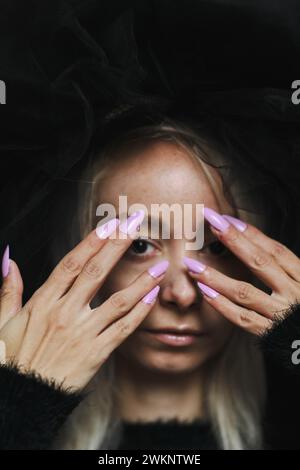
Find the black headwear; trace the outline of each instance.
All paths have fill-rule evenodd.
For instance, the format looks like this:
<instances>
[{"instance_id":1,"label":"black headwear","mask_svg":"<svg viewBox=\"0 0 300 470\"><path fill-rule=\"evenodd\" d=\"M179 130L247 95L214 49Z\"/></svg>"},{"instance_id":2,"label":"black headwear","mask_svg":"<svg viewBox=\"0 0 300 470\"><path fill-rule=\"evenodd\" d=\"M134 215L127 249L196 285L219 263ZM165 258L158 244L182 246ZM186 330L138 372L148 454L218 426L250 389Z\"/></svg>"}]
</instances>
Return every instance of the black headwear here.
<instances>
[{"instance_id":1,"label":"black headwear","mask_svg":"<svg viewBox=\"0 0 300 470\"><path fill-rule=\"evenodd\" d=\"M223 132L226 139L229 124L234 131L235 147L270 175L271 181L285 189L293 210L299 209L299 183L298 164L300 145L300 107L292 103L292 82L300 77L299 65L300 37L300 9L296 0L52 0L19 2L15 0L0 0L0 79L6 81L6 104L0 106L1 196L2 203L0 236L2 247L9 242L12 248L11 255L21 264L28 265L51 240L56 227L49 227L50 213L63 210L61 202L72 195L81 171L90 157L90 146L95 134L100 141L118 129L118 123L142 122L149 116L166 116L179 119L207 120ZM267 146L267 135L272 135L272 152Z\"/></svg>"}]
</instances>

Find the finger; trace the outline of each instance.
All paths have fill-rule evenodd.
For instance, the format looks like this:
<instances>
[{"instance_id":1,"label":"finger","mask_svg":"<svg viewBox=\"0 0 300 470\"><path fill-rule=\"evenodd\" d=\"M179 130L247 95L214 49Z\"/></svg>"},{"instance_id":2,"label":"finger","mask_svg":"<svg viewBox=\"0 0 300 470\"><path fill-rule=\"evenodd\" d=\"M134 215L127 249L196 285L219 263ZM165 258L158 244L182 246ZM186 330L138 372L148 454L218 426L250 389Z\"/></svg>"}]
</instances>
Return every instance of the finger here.
<instances>
[{"instance_id":1,"label":"finger","mask_svg":"<svg viewBox=\"0 0 300 470\"><path fill-rule=\"evenodd\" d=\"M130 311L137 303L137 302L151 290L162 280L169 265L168 261L164 260L148 270L144 272L126 288L113 294L113 295L100 306L92 310L93 314L91 317L91 322L96 330L100 332L108 326Z\"/></svg>"},{"instance_id":2,"label":"finger","mask_svg":"<svg viewBox=\"0 0 300 470\"><path fill-rule=\"evenodd\" d=\"M107 242L107 238L114 233L119 223L119 219L112 219L103 225L98 227L92 231L74 248L62 258L43 285L38 289L38 293L43 295L44 299L53 300L57 300L63 296L73 283L76 278L80 273L88 260L104 247Z\"/></svg>"},{"instance_id":3,"label":"finger","mask_svg":"<svg viewBox=\"0 0 300 470\"><path fill-rule=\"evenodd\" d=\"M268 286L272 289L280 293L289 292L291 288L291 283L285 272L277 263L272 256L263 249L263 248L256 245L245 236L243 232L241 232L215 212L210 209L208 213L209 220L208 221L220 227L220 231L210 224L210 229L225 246L231 251L254 273L256 277L260 279ZM222 225L216 224L215 219L219 220L221 218ZM213 218L211 216L211 211L215 214Z\"/></svg>"},{"instance_id":4,"label":"finger","mask_svg":"<svg viewBox=\"0 0 300 470\"><path fill-rule=\"evenodd\" d=\"M263 315L268 318L272 318L280 311L284 311L288 306L278 299L274 298L247 282L238 280L231 278L211 267L207 266L201 273L196 273L189 271L190 276L196 280L201 282L209 286L235 303L245 307ZM197 260L193 260L194 263Z\"/></svg>"},{"instance_id":5,"label":"finger","mask_svg":"<svg viewBox=\"0 0 300 470\"><path fill-rule=\"evenodd\" d=\"M0 330L22 307L22 298L24 286L23 285L23 281L18 267L14 260L9 259L9 270L7 274L3 279L3 282L0 291Z\"/></svg>"},{"instance_id":6,"label":"finger","mask_svg":"<svg viewBox=\"0 0 300 470\"><path fill-rule=\"evenodd\" d=\"M113 237L108 239L106 244L101 251L91 258L85 265L68 292L66 301L70 305L70 309L74 305L81 307L91 302L97 292L104 282L107 276L132 243L134 238L138 234L137 229L142 222L145 215L144 211L137 211L127 219L125 223L120 225Z\"/></svg>"},{"instance_id":7,"label":"finger","mask_svg":"<svg viewBox=\"0 0 300 470\"><path fill-rule=\"evenodd\" d=\"M256 227L248 223L245 228L244 226L243 234L250 240L255 244L260 246L267 252L276 259L277 263L283 268L285 272L291 276L295 281L300 282L300 258L284 245L276 240L269 237ZM231 223L236 223L235 227L241 226L238 219L231 220L234 218L222 215ZM237 220L238 222L234 221Z\"/></svg>"},{"instance_id":8,"label":"finger","mask_svg":"<svg viewBox=\"0 0 300 470\"><path fill-rule=\"evenodd\" d=\"M144 296L129 313L115 322L105 330L99 334L96 344L96 347L99 351L99 358L101 355L101 360L104 361L108 358L112 351L116 349L140 324L143 321L154 305L161 286L157 286Z\"/></svg>"},{"instance_id":9,"label":"finger","mask_svg":"<svg viewBox=\"0 0 300 470\"><path fill-rule=\"evenodd\" d=\"M213 306L216 311L217 311L234 324L247 331L253 334L258 335L262 333L273 324L272 320L268 319L249 309L237 305L221 294L215 291L204 284L202 282L201 285L197 284L206 301Z\"/></svg>"}]
</instances>

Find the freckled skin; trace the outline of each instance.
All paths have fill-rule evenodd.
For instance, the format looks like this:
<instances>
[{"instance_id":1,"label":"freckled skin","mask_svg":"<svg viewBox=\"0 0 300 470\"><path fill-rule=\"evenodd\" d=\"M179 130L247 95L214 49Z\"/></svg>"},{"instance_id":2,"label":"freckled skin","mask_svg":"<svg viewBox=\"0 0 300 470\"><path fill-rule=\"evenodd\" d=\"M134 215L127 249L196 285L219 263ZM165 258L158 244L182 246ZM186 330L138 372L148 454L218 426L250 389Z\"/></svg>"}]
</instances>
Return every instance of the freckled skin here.
<instances>
[{"instance_id":1,"label":"freckled skin","mask_svg":"<svg viewBox=\"0 0 300 470\"><path fill-rule=\"evenodd\" d=\"M140 273L161 260L166 259L171 263L162 283L159 297L155 305L138 329L123 342L116 351L120 358L126 359L139 368L141 373L143 369L167 375L192 372L196 370L221 351L235 327L203 299L194 280L190 278L182 262L183 256L190 256L214 267L234 278L247 279L248 273L245 267L232 255L223 257L185 250L185 240L171 240L156 241L155 250L143 260L125 255L110 274L103 288L106 296L129 285ZM191 203L201 203L215 210L225 213L232 213L232 209L222 195L222 207L220 207L209 182L200 165L196 162L181 148L166 142L154 142L141 152L118 159L110 167L109 172L99 188L99 200L118 206L119 194L128 195L128 207L135 203L142 203L149 209L152 203L182 204ZM158 328L169 325L175 326L183 323L204 332L205 336L194 345L181 348L175 348L162 344L142 335L138 330L145 328ZM214 170L215 178L219 180L219 174Z\"/></svg>"}]
</instances>

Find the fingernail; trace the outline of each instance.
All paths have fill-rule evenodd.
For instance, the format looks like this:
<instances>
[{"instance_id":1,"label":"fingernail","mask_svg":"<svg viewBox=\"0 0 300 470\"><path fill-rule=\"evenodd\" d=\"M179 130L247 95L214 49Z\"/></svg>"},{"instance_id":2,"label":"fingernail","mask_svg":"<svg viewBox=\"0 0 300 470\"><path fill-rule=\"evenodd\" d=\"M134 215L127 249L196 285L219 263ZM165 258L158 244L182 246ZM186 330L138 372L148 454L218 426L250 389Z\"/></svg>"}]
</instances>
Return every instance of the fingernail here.
<instances>
[{"instance_id":1,"label":"fingernail","mask_svg":"<svg viewBox=\"0 0 300 470\"><path fill-rule=\"evenodd\" d=\"M219 294L218 292L206 285L200 282L197 282L198 286L203 293L212 298L214 298L218 296Z\"/></svg>"},{"instance_id":2,"label":"fingernail","mask_svg":"<svg viewBox=\"0 0 300 470\"><path fill-rule=\"evenodd\" d=\"M167 259L156 264L148 269L149 274L153 277L156 278L160 276L164 273L165 273L169 265L169 261L168 263Z\"/></svg>"},{"instance_id":3,"label":"fingernail","mask_svg":"<svg viewBox=\"0 0 300 470\"><path fill-rule=\"evenodd\" d=\"M4 278L8 275L9 271L9 266L10 262L9 257L9 245L7 245L3 255L2 262L2 277Z\"/></svg>"},{"instance_id":4,"label":"fingernail","mask_svg":"<svg viewBox=\"0 0 300 470\"><path fill-rule=\"evenodd\" d=\"M205 270L206 266L206 265L198 261L188 257L184 257L183 260L188 269L194 272L195 273L201 273Z\"/></svg>"},{"instance_id":5,"label":"fingernail","mask_svg":"<svg viewBox=\"0 0 300 470\"><path fill-rule=\"evenodd\" d=\"M151 290L147 295L143 297L142 301L147 304L150 304L154 302L157 297L158 293L160 289L160 286L157 286Z\"/></svg>"},{"instance_id":6,"label":"fingernail","mask_svg":"<svg viewBox=\"0 0 300 470\"><path fill-rule=\"evenodd\" d=\"M145 212L142 210L138 210L140 211L133 212L135 213L128 217L126 221L121 224L119 228L120 231L126 234L131 234L136 231L137 227L141 224L145 216Z\"/></svg>"},{"instance_id":7,"label":"fingernail","mask_svg":"<svg viewBox=\"0 0 300 470\"><path fill-rule=\"evenodd\" d=\"M246 230L247 226L247 224L239 219L229 215L226 215L222 214L222 217L225 218L240 231L243 232Z\"/></svg>"},{"instance_id":8,"label":"fingernail","mask_svg":"<svg viewBox=\"0 0 300 470\"><path fill-rule=\"evenodd\" d=\"M215 211L209 208L205 207L204 210L204 216L207 221L214 227L219 230L223 232L224 231L230 226L229 222L218 213Z\"/></svg>"},{"instance_id":9,"label":"fingernail","mask_svg":"<svg viewBox=\"0 0 300 470\"><path fill-rule=\"evenodd\" d=\"M97 227L96 229L96 233L99 238L101 239L105 239L109 237L116 229L120 222L119 219L115 218L106 223Z\"/></svg>"}]
</instances>

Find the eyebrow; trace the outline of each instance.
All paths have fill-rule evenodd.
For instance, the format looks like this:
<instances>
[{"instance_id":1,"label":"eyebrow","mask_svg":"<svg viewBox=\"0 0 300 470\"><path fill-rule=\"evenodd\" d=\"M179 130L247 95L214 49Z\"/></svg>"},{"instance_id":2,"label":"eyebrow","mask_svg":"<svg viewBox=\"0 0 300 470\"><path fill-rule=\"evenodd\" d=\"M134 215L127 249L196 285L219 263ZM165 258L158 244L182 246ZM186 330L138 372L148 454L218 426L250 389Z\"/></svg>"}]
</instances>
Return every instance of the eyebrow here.
<instances>
[{"instance_id":1,"label":"eyebrow","mask_svg":"<svg viewBox=\"0 0 300 470\"><path fill-rule=\"evenodd\" d=\"M209 228L209 221L208 223L206 219L204 219L204 240L210 239L212 238L216 238ZM159 226L159 230L162 226L162 218L160 213L159 217L153 215L150 217L149 218L149 214L146 214L144 221L146 218L148 222L148 229L150 225L150 221L154 220L160 222ZM123 213L120 215L126 215L126 217L129 217L128 213ZM116 217L120 218L119 217L119 213L116 213ZM171 234L173 231L173 227L171 227ZM142 223L142 225L141 228L143 225Z\"/></svg>"},{"instance_id":2,"label":"eyebrow","mask_svg":"<svg viewBox=\"0 0 300 470\"><path fill-rule=\"evenodd\" d=\"M161 214L159 217L155 216L148 217L150 216L148 214L146 215L144 220L147 219L149 225L150 221L155 220L160 222L161 224L162 222ZM127 217L129 217L128 213L124 213L120 214L124 217L124 215ZM120 217L119 213L116 213L116 217L119 218L120 218Z\"/></svg>"},{"instance_id":3,"label":"eyebrow","mask_svg":"<svg viewBox=\"0 0 300 470\"><path fill-rule=\"evenodd\" d=\"M204 242L203 246L205 246L212 240L217 239L216 235L214 235L211 231L209 227L210 223L204 218ZM149 230L150 220L155 220L160 222L159 229L159 233L160 231L162 221L161 212L159 216L159 217L152 215L150 218L148 213L145 217L144 221L145 220L147 219L148 223L148 228ZM123 213L121 214L124 218L124 216L129 217L128 211L127 213ZM116 212L116 217L120 219L120 213ZM173 227L171 227L171 234L173 231ZM143 226L143 222L141 226L142 227Z\"/></svg>"},{"instance_id":4,"label":"eyebrow","mask_svg":"<svg viewBox=\"0 0 300 470\"><path fill-rule=\"evenodd\" d=\"M151 219L158 220L161 222L161 214L159 217L155 216L153 216L149 217L148 213L145 218L149 220L148 221ZM127 213L122 213L121 216L124 216L129 217L129 214ZM210 224L204 219L205 226L208 228L208 224ZM117 211L116 216L118 219L120 216L120 215Z\"/></svg>"}]
</instances>

